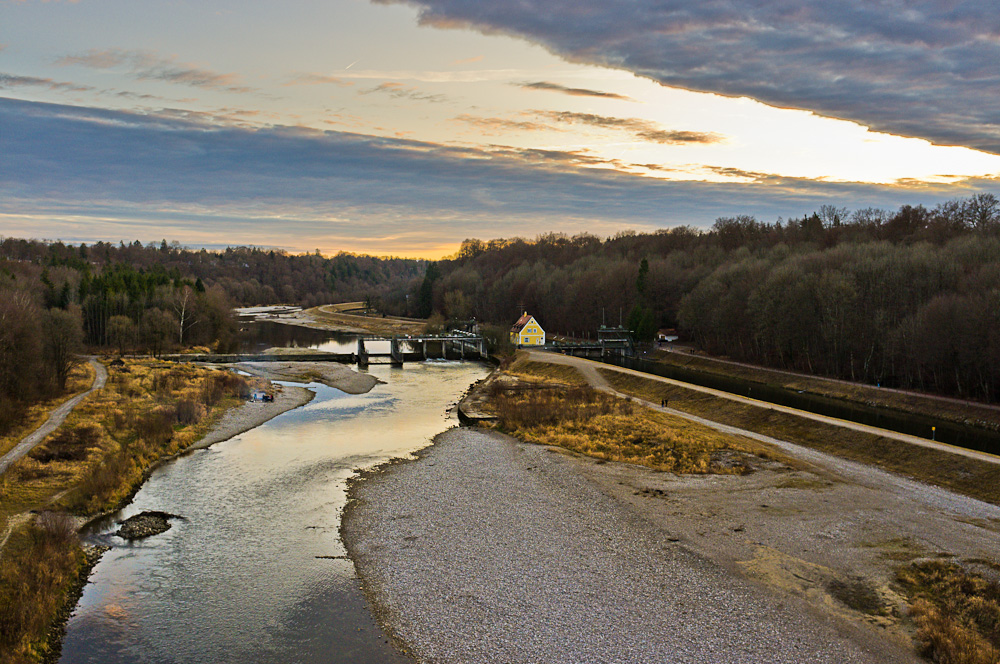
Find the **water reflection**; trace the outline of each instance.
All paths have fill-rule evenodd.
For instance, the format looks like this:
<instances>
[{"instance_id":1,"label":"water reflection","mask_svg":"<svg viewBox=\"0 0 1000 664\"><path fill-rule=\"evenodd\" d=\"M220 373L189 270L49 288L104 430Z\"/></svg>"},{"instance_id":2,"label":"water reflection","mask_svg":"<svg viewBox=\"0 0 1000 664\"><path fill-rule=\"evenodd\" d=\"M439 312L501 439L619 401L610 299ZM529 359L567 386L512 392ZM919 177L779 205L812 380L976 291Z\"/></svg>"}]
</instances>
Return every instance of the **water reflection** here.
<instances>
[{"instance_id":1,"label":"water reflection","mask_svg":"<svg viewBox=\"0 0 1000 664\"><path fill-rule=\"evenodd\" d=\"M233 440L179 459L157 470L120 517L151 508L185 516L165 533L131 545L104 533L116 545L98 565L68 626L61 662L401 662L367 612L338 533L340 514L345 502L345 483L354 471L415 450L448 425L446 409L474 381L486 375L486 368L472 363L422 363L399 369L372 367L371 372L386 382L367 395L351 396L321 385L312 385L317 399Z\"/></svg>"},{"instance_id":2,"label":"water reflection","mask_svg":"<svg viewBox=\"0 0 1000 664\"><path fill-rule=\"evenodd\" d=\"M258 353L273 347L308 348L337 353L351 353L357 350L357 337L353 334L321 330L267 321L250 322L240 321L239 353Z\"/></svg>"}]
</instances>

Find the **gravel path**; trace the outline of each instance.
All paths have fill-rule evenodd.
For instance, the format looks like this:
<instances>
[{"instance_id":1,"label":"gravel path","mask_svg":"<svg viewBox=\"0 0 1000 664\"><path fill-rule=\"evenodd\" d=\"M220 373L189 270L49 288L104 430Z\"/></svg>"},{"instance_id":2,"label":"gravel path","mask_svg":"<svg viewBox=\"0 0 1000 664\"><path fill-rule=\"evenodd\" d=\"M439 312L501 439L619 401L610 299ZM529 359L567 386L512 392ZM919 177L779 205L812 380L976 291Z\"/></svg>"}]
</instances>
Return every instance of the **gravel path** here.
<instances>
[{"instance_id":1,"label":"gravel path","mask_svg":"<svg viewBox=\"0 0 1000 664\"><path fill-rule=\"evenodd\" d=\"M663 530L603 492L574 468L574 460L549 448L523 444L505 436L472 429L454 429L440 435L419 461L392 465L353 484L342 533L382 622L423 662L567 662L789 663L912 662L907 651L848 624L817 613L797 598L772 594L688 549Z\"/></svg>"},{"instance_id":2,"label":"gravel path","mask_svg":"<svg viewBox=\"0 0 1000 664\"><path fill-rule=\"evenodd\" d=\"M88 362L95 368L95 380L90 389L68 400L53 410L46 422L33 432L27 436L16 446L0 459L0 474L4 473L11 464L24 456L64 422L69 413L84 399L96 390L103 388L108 376L105 367L94 358L90 357Z\"/></svg>"},{"instance_id":3,"label":"gravel path","mask_svg":"<svg viewBox=\"0 0 1000 664\"><path fill-rule=\"evenodd\" d=\"M722 391L655 375L582 358L541 351L528 351L529 357L534 361L573 366L580 371L592 386L609 391L613 391L597 370L601 369L619 372L708 394L732 401L789 414L820 422L876 435L908 443L964 456L989 463L1000 464L1000 456L955 446L922 438L832 417L745 397ZM667 411L692 420L690 415L671 409Z\"/></svg>"}]
</instances>

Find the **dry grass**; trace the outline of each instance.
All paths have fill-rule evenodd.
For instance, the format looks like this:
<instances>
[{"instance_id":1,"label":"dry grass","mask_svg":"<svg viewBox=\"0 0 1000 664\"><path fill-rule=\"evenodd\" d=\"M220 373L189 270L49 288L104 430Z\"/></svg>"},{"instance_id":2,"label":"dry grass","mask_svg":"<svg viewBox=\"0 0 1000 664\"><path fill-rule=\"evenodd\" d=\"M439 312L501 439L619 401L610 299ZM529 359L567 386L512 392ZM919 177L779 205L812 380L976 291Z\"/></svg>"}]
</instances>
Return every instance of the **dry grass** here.
<instances>
[{"instance_id":1,"label":"dry grass","mask_svg":"<svg viewBox=\"0 0 1000 664\"><path fill-rule=\"evenodd\" d=\"M387 336L424 333L426 326L426 322L386 317L344 313L336 310L336 305L325 305L305 310L303 314L324 326L330 329L346 328L363 330L374 335Z\"/></svg>"},{"instance_id":2,"label":"dry grass","mask_svg":"<svg viewBox=\"0 0 1000 664\"><path fill-rule=\"evenodd\" d=\"M530 383L507 387L497 384L487 407L497 415L499 429L528 442L558 446L603 460L639 464L659 470L680 473L742 473L750 470L752 456L776 457L771 448L747 439L725 435L703 426L640 406L631 401L610 396L583 386L568 387L551 384Z\"/></svg>"},{"instance_id":3,"label":"dry grass","mask_svg":"<svg viewBox=\"0 0 1000 664\"><path fill-rule=\"evenodd\" d=\"M670 407L716 421L878 467L955 491L974 498L1000 505L1000 464L994 464L939 450L927 448L760 407L746 404L634 375L608 369L598 369L616 390L655 402L667 397Z\"/></svg>"},{"instance_id":4,"label":"dry grass","mask_svg":"<svg viewBox=\"0 0 1000 664\"><path fill-rule=\"evenodd\" d=\"M516 377L523 382L534 382L557 383L573 386L579 386L586 385L586 380L574 367L545 362L529 361L526 353L520 352L510 365L506 367L505 372Z\"/></svg>"},{"instance_id":5,"label":"dry grass","mask_svg":"<svg viewBox=\"0 0 1000 664\"><path fill-rule=\"evenodd\" d=\"M911 393L902 393L854 383L848 383L816 376L800 376L760 367L742 366L713 358L676 353L658 352L656 356L657 361L704 372L733 377L837 399L842 399L870 406L886 408L964 423L996 428L1000 427L1000 411L977 403Z\"/></svg>"},{"instance_id":6,"label":"dry grass","mask_svg":"<svg viewBox=\"0 0 1000 664\"><path fill-rule=\"evenodd\" d=\"M898 571L897 580L909 594L911 615L917 627L916 639L923 655L940 664L996 664L1000 659L1000 583L971 572L952 562L932 561L921 561L902 568Z\"/></svg>"},{"instance_id":7,"label":"dry grass","mask_svg":"<svg viewBox=\"0 0 1000 664\"><path fill-rule=\"evenodd\" d=\"M90 388L94 382L95 372L92 366L88 363L83 363L72 370L67 381L67 388L65 393L57 397L33 404L23 415L20 421L4 435L0 436L0 455L5 454L12 449L26 436L34 431L46 421L53 410L65 401Z\"/></svg>"},{"instance_id":8,"label":"dry grass","mask_svg":"<svg viewBox=\"0 0 1000 664\"><path fill-rule=\"evenodd\" d=\"M71 521L63 515L43 513L32 522L16 530L8 541L0 558L0 664L41 661L47 654L49 649L47 637L52 618L64 604L67 594L78 578L84 558Z\"/></svg>"}]
</instances>

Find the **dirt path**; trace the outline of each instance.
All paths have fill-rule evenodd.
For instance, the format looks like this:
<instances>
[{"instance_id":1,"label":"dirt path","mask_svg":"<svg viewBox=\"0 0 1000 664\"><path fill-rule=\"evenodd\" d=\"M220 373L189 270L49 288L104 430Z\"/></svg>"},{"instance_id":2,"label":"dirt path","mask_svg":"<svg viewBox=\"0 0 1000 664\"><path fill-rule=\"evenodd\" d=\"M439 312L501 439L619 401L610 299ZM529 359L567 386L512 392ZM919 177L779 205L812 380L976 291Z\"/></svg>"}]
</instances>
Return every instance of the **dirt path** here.
<instances>
[{"instance_id":1,"label":"dirt path","mask_svg":"<svg viewBox=\"0 0 1000 664\"><path fill-rule=\"evenodd\" d=\"M571 366L577 369L591 385L597 389L618 394L599 373L598 369L610 370L672 385L741 403L785 413L820 422L876 435L928 448L944 451L995 464L1000 464L1000 456L963 448L853 422L741 396L714 389L582 358L539 351L528 351L531 360ZM723 426L681 411L666 408L666 411L689 420L698 421L724 431ZM741 434L760 439L758 435L740 430Z\"/></svg>"},{"instance_id":2,"label":"dirt path","mask_svg":"<svg viewBox=\"0 0 1000 664\"><path fill-rule=\"evenodd\" d=\"M26 437L9 452L0 459L0 474L4 473L11 464L21 458L37 445L62 424L71 411L84 399L96 390L103 388L107 379L107 370L93 357L89 357L89 363L95 368L95 381L90 389L68 400L53 410L48 419L37 429Z\"/></svg>"}]
</instances>

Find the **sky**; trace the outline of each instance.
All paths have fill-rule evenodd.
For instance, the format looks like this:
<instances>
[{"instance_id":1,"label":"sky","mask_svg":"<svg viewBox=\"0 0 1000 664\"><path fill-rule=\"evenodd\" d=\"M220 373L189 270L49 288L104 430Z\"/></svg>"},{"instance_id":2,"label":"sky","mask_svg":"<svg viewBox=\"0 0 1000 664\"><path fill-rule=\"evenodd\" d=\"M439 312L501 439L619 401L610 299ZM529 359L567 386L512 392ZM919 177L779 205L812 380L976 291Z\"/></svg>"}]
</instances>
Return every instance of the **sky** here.
<instances>
[{"instance_id":1,"label":"sky","mask_svg":"<svg viewBox=\"0 0 1000 664\"><path fill-rule=\"evenodd\" d=\"M718 217L750 214L763 221L805 216L825 204L852 209L938 203L980 192L1000 193L1000 17L986 2L888 0L861 2L607 0L282 0L162 0L0 0L0 236L78 241L177 241L189 247L261 246L332 254L338 251L435 258L453 253L463 239L588 232L602 236L686 225L707 229Z\"/></svg>"}]
</instances>

